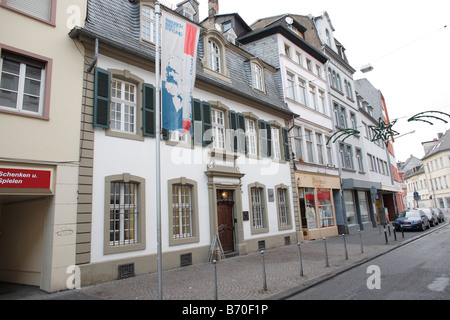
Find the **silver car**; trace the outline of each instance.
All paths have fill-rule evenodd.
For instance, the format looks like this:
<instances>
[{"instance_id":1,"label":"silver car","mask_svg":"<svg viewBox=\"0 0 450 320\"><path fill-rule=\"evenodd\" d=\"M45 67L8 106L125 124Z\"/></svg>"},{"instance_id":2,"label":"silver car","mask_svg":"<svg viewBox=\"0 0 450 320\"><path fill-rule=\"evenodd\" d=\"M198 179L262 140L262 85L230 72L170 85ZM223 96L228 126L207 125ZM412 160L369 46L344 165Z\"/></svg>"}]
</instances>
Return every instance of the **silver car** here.
<instances>
[{"instance_id":1,"label":"silver car","mask_svg":"<svg viewBox=\"0 0 450 320\"><path fill-rule=\"evenodd\" d=\"M435 226L438 224L437 216L436 215L431 208L420 208L420 210L422 210L424 212L428 219L430 224L430 226L434 227Z\"/></svg>"},{"instance_id":2,"label":"silver car","mask_svg":"<svg viewBox=\"0 0 450 320\"><path fill-rule=\"evenodd\" d=\"M444 215L441 209L437 208L432 208L432 209L436 215L437 217L438 222L440 223L444 222Z\"/></svg>"}]
</instances>

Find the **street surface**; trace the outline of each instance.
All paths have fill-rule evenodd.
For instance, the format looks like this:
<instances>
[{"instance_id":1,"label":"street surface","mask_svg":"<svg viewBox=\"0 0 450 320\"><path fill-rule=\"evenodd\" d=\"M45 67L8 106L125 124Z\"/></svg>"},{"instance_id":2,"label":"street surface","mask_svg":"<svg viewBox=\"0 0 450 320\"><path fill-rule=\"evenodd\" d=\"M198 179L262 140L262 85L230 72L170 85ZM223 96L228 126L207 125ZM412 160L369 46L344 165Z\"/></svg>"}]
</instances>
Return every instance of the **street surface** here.
<instances>
[{"instance_id":1,"label":"street surface","mask_svg":"<svg viewBox=\"0 0 450 320\"><path fill-rule=\"evenodd\" d=\"M377 258L290 298L292 300L325 300L329 299L342 300L369 300L373 299L382 300L450 300L450 225L440 229L406 245Z\"/></svg>"}]
</instances>

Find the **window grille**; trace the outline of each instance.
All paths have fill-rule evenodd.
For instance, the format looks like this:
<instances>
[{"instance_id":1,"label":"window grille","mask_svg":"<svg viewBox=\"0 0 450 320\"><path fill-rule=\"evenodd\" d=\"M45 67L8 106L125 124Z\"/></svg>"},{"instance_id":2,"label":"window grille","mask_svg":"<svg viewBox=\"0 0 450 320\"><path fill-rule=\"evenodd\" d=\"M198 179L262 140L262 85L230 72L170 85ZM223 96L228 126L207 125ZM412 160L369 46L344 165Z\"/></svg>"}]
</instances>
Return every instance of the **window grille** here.
<instances>
[{"instance_id":1,"label":"window grille","mask_svg":"<svg viewBox=\"0 0 450 320\"><path fill-rule=\"evenodd\" d=\"M289 223L288 219L287 200L286 193L286 189L278 189L278 198L279 218L279 222L280 226L287 226Z\"/></svg>"},{"instance_id":2,"label":"window grille","mask_svg":"<svg viewBox=\"0 0 450 320\"><path fill-rule=\"evenodd\" d=\"M262 203L262 189L256 188L251 188L251 192L252 214L252 220L253 228L256 229L260 229L264 228L263 210L264 210Z\"/></svg>"},{"instance_id":3,"label":"window grille","mask_svg":"<svg viewBox=\"0 0 450 320\"><path fill-rule=\"evenodd\" d=\"M174 185L172 193L173 201L173 239L180 239L193 237L193 217L192 194L192 186Z\"/></svg>"},{"instance_id":4,"label":"window grille","mask_svg":"<svg viewBox=\"0 0 450 320\"><path fill-rule=\"evenodd\" d=\"M110 245L115 246L123 246L138 243L138 220L137 191L137 184L131 183L113 182L111 183L110 204Z\"/></svg>"}]
</instances>

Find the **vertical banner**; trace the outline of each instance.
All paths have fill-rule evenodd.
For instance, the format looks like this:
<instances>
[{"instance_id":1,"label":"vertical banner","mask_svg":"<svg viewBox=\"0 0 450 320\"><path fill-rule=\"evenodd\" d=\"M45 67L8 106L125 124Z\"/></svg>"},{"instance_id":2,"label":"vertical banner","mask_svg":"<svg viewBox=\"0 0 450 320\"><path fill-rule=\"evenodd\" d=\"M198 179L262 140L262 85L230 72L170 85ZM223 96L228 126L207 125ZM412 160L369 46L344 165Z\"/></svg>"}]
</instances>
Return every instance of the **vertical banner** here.
<instances>
[{"instance_id":1,"label":"vertical banner","mask_svg":"<svg viewBox=\"0 0 450 320\"><path fill-rule=\"evenodd\" d=\"M189 134L192 133L191 123L192 119L192 94L195 82L196 74L196 67L197 45L199 37L199 28L188 23L184 20L166 12L163 12L162 19L161 62L162 90L162 128L171 131L178 131Z\"/></svg>"}]
</instances>

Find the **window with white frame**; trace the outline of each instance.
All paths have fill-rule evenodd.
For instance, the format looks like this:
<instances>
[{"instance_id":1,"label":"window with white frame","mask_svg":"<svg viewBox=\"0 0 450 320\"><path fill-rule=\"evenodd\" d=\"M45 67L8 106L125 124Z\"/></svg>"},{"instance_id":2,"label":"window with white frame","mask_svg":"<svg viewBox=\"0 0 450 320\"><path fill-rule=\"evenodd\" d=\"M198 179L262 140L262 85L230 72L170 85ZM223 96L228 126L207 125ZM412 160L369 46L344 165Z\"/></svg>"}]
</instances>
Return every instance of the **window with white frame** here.
<instances>
[{"instance_id":1,"label":"window with white frame","mask_svg":"<svg viewBox=\"0 0 450 320\"><path fill-rule=\"evenodd\" d=\"M316 92L316 88L314 85L310 84L309 87L309 99L308 103L309 107L315 110L317 110L317 103Z\"/></svg>"},{"instance_id":2,"label":"window with white frame","mask_svg":"<svg viewBox=\"0 0 450 320\"><path fill-rule=\"evenodd\" d=\"M296 100L295 89L295 76L292 74L288 73L287 76L287 81L286 96L291 99Z\"/></svg>"},{"instance_id":3,"label":"window with white frame","mask_svg":"<svg viewBox=\"0 0 450 320\"><path fill-rule=\"evenodd\" d=\"M314 161L313 150L313 142L312 131L309 130L305 130L305 136L307 152L307 161L311 163L315 162Z\"/></svg>"},{"instance_id":4,"label":"window with white frame","mask_svg":"<svg viewBox=\"0 0 450 320\"><path fill-rule=\"evenodd\" d=\"M193 211L192 190L192 186L188 185L179 185L177 184L172 186L172 215L173 219L172 224L172 238L177 239L188 238L193 236Z\"/></svg>"},{"instance_id":5,"label":"window with white frame","mask_svg":"<svg viewBox=\"0 0 450 320\"><path fill-rule=\"evenodd\" d=\"M302 54L297 51L296 52L296 58L295 62L298 63L301 67L302 65Z\"/></svg>"},{"instance_id":6,"label":"window with white frame","mask_svg":"<svg viewBox=\"0 0 450 320\"><path fill-rule=\"evenodd\" d=\"M264 90L263 81L263 68L259 65L255 63L253 63L251 64L252 72L252 80L253 88L262 91Z\"/></svg>"},{"instance_id":7,"label":"window with white frame","mask_svg":"<svg viewBox=\"0 0 450 320\"><path fill-rule=\"evenodd\" d=\"M306 86L306 82L300 78L298 78L299 97L299 102L305 105L307 105L307 95Z\"/></svg>"},{"instance_id":8,"label":"window with white frame","mask_svg":"<svg viewBox=\"0 0 450 320\"><path fill-rule=\"evenodd\" d=\"M289 45L285 44L284 48L285 50L285 55L290 58L291 58L291 49Z\"/></svg>"},{"instance_id":9,"label":"window with white frame","mask_svg":"<svg viewBox=\"0 0 450 320\"><path fill-rule=\"evenodd\" d=\"M212 125L213 137L213 144L214 148L223 149L225 149L225 123L224 112L220 110L214 109L212 109L211 112Z\"/></svg>"},{"instance_id":10,"label":"window with white frame","mask_svg":"<svg viewBox=\"0 0 450 320\"><path fill-rule=\"evenodd\" d=\"M307 68L309 71L313 71L313 66L311 60L307 58L306 61Z\"/></svg>"},{"instance_id":11,"label":"window with white frame","mask_svg":"<svg viewBox=\"0 0 450 320\"><path fill-rule=\"evenodd\" d=\"M126 183L122 181L115 182L111 182L110 201L110 226L109 230L110 238L110 246L123 246L138 243L138 228L139 214L137 196L138 184L134 183Z\"/></svg>"},{"instance_id":12,"label":"window with white frame","mask_svg":"<svg viewBox=\"0 0 450 320\"><path fill-rule=\"evenodd\" d=\"M114 79L112 80L111 99L111 115L110 130L134 134L136 133L136 113L137 109L136 100L137 100L136 93L136 85L120 80Z\"/></svg>"},{"instance_id":13,"label":"window with white frame","mask_svg":"<svg viewBox=\"0 0 450 320\"><path fill-rule=\"evenodd\" d=\"M141 14L142 12L141 19L141 38L146 41L153 43L157 42L156 41L156 17L154 9L147 6L143 6L142 9Z\"/></svg>"},{"instance_id":14,"label":"window with white frame","mask_svg":"<svg viewBox=\"0 0 450 320\"><path fill-rule=\"evenodd\" d=\"M301 127L294 127L294 150L296 159L299 160L301 157L303 160L303 154L302 149L303 151L302 142L302 132Z\"/></svg>"},{"instance_id":15,"label":"window with white frame","mask_svg":"<svg viewBox=\"0 0 450 320\"><path fill-rule=\"evenodd\" d=\"M332 166L333 164L332 148L331 143L327 143L326 145L327 159L327 165ZM327 142L329 141L331 137L327 136L325 138L326 143Z\"/></svg>"},{"instance_id":16,"label":"window with white frame","mask_svg":"<svg viewBox=\"0 0 450 320\"><path fill-rule=\"evenodd\" d=\"M317 65L316 66L316 72L319 78L322 78L322 70L321 66Z\"/></svg>"},{"instance_id":17,"label":"window with white frame","mask_svg":"<svg viewBox=\"0 0 450 320\"><path fill-rule=\"evenodd\" d=\"M255 121L251 119L246 119L246 138L248 149L248 154L256 156L257 154L257 137L256 130Z\"/></svg>"},{"instance_id":18,"label":"window with white frame","mask_svg":"<svg viewBox=\"0 0 450 320\"><path fill-rule=\"evenodd\" d=\"M219 73L221 72L221 53L219 45L213 40L209 39L208 43L209 47L208 54L209 52L209 69Z\"/></svg>"},{"instance_id":19,"label":"window with white frame","mask_svg":"<svg viewBox=\"0 0 450 320\"><path fill-rule=\"evenodd\" d=\"M273 150L273 155L274 159L281 159L280 139L280 137L279 133L280 129L275 127L273 128L272 129L272 138L273 144L272 142Z\"/></svg>"},{"instance_id":20,"label":"window with white frame","mask_svg":"<svg viewBox=\"0 0 450 320\"><path fill-rule=\"evenodd\" d=\"M319 164L324 164L325 159L324 161L323 148L323 144L322 140L323 136L321 133L316 133L316 139L317 155Z\"/></svg>"},{"instance_id":21,"label":"window with white frame","mask_svg":"<svg viewBox=\"0 0 450 320\"><path fill-rule=\"evenodd\" d=\"M352 112L350 112L350 116L351 128L357 130L357 125L356 114Z\"/></svg>"},{"instance_id":22,"label":"window with white frame","mask_svg":"<svg viewBox=\"0 0 450 320\"><path fill-rule=\"evenodd\" d=\"M353 160L353 155L352 148L350 145L346 145L345 151L345 167L349 169L354 169Z\"/></svg>"},{"instance_id":23,"label":"window with white frame","mask_svg":"<svg viewBox=\"0 0 450 320\"><path fill-rule=\"evenodd\" d=\"M357 148L356 149L356 156L358 164L358 167L359 171L363 172L364 170L363 162L362 153L361 149Z\"/></svg>"},{"instance_id":24,"label":"window with white frame","mask_svg":"<svg viewBox=\"0 0 450 320\"><path fill-rule=\"evenodd\" d=\"M326 103L325 92L321 90L319 90L319 109L318 111L326 115L327 114L326 109Z\"/></svg>"},{"instance_id":25,"label":"window with white frame","mask_svg":"<svg viewBox=\"0 0 450 320\"><path fill-rule=\"evenodd\" d=\"M186 134L180 131L169 131L169 140L178 143L189 143L189 134Z\"/></svg>"},{"instance_id":26,"label":"window with white frame","mask_svg":"<svg viewBox=\"0 0 450 320\"><path fill-rule=\"evenodd\" d=\"M3 51L0 60L0 109L32 115L42 115L44 106L46 67L45 63L15 54Z\"/></svg>"},{"instance_id":27,"label":"window with white frame","mask_svg":"<svg viewBox=\"0 0 450 320\"><path fill-rule=\"evenodd\" d=\"M353 156L352 149L351 145L343 144L345 143L340 143L339 145L339 149L341 164L342 168L350 169L354 169L353 160Z\"/></svg>"}]
</instances>

